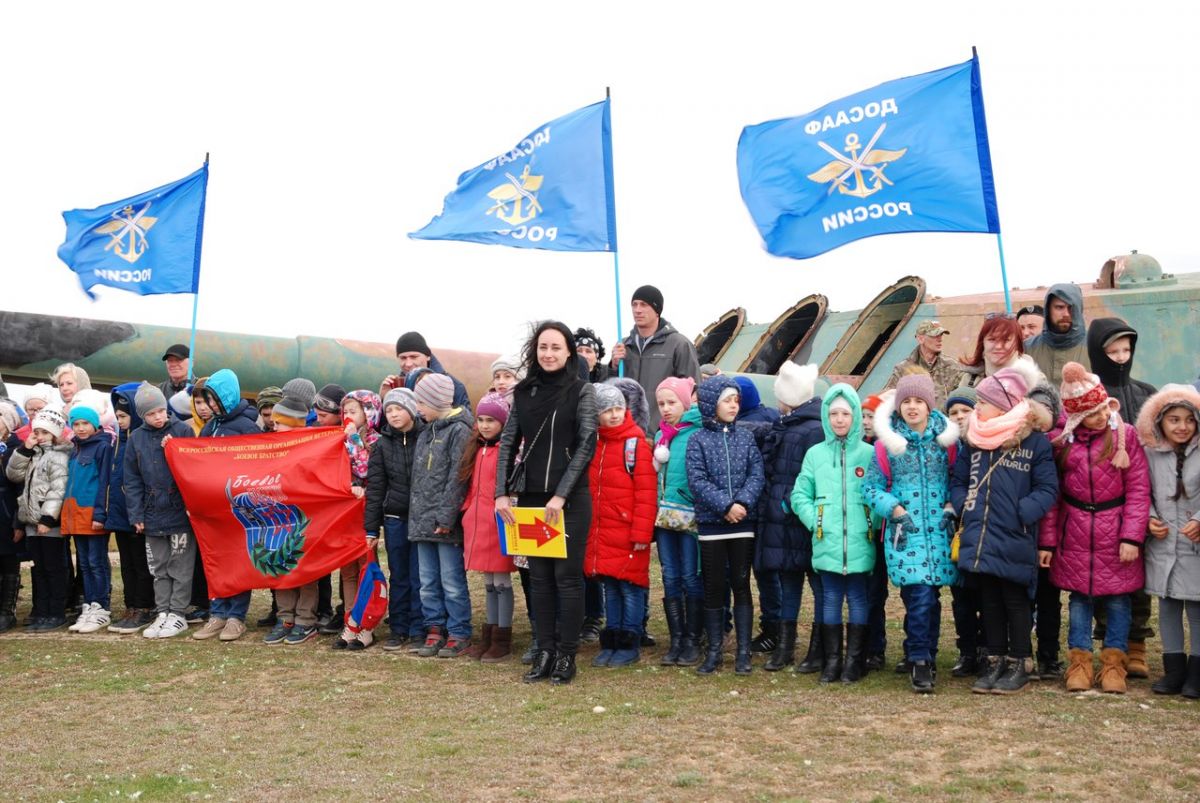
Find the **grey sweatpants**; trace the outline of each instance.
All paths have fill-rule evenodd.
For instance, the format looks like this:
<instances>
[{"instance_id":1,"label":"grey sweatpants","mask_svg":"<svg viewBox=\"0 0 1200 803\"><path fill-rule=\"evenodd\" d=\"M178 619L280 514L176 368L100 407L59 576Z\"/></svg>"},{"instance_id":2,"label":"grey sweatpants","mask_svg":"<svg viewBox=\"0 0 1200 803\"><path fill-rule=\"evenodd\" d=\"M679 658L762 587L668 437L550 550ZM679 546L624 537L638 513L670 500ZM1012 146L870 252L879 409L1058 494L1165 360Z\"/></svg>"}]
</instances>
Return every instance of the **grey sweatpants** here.
<instances>
[{"instance_id":1,"label":"grey sweatpants","mask_svg":"<svg viewBox=\"0 0 1200 803\"><path fill-rule=\"evenodd\" d=\"M197 552L194 534L186 532L146 536L147 557L153 580L156 612L184 615L190 601L193 570Z\"/></svg>"}]
</instances>

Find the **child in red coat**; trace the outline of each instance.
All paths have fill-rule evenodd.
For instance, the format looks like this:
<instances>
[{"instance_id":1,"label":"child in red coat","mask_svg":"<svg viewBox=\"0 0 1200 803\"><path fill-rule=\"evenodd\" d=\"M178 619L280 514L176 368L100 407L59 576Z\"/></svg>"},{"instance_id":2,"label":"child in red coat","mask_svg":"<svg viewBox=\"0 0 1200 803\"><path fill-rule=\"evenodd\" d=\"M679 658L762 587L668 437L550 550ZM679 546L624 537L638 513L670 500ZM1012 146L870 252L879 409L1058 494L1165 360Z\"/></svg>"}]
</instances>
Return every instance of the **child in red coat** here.
<instances>
[{"instance_id":1,"label":"child in red coat","mask_svg":"<svg viewBox=\"0 0 1200 803\"><path fill-rule=\"evenodd\" d=\"M592 666L625 666L639 661L649 575L650 548L657 509L657 478L650 449L644 433L630 417L626 400L620 389L612 385L599 384L595 386L599 423L595 453L589 468L589 486L592 497L592 522L584 563L585 575L600 578L604 588L607 626L600 635L601 649Z\"/></svg>"},{"instance_id":2,"label":"child in red coat","mask_svg":"<svg viewBox=\"0 0 1200 803\"><path fill-rule=\"evenodd\" d=\"M511 573L514 569L513 560L501 551L494 505L500 434L508 418L510 406L504 395L490 391L482 397L476 408L475 437L464 453L459 476L469 487L463 506L464 564L466 570L484 572L486 595L486 623L483 627L481 640L466 651L468 656L486 663L496 663L507 659L511 654L514 599Z\"/></svg>"}]
</instances>

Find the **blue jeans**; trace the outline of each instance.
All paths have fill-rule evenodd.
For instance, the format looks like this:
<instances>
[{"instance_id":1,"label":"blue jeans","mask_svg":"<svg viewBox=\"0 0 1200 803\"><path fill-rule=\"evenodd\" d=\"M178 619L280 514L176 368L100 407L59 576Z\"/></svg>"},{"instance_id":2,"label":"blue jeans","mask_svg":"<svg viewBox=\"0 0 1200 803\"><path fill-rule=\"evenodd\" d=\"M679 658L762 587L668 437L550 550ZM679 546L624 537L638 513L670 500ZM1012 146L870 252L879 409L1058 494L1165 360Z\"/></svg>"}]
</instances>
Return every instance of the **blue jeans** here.
<instances>
[{"instance_id":1,"label":"blue jeans","mask_svg":"<svg viewBox=\"0 0 1200 803\"><path fill-rule=\"evenodd\" d=\"M852 625L867 625L869 606L868 588L870 572L845 574L822 571L820 573L823 592L823 612L822 623L828 625L841 625L843 621L843 599L847 603L849 610L848 623Z\"/></svg>"},{"instance_id":2,"label":"blue jeans","mask_svg":"<svg viewBox=\"0 0 1200 803\"><path fill-rule=\"evenodd\" d=\"M215 598L211 599L210 616L223 619L233 618L245 621L251 598L251 591L244 591L234 596L225 598Z\"/></svg>"},{"instance_id":3,"label":"blue jeans","mask_svg":"<svg viewBox=\"0 0 1200 803\"><path fill-rule=\"evenodd\" d=\"M106 531L104 534L76 536L74 538L78 562L78 570L82 578L84 590L84 602L98 602L104 611L110 610L111 583L111 565L108 558L108 546L109 536Z\"/></svg>"},{"instance_id":4,"label":"blue jeans","mask_svg":"<svg viewBox=\"0 0 1200 803\"><path fill-rule=\"evenodd\" d=\"M400 517L384 516L384 535L389 574L389 628L392 633L399 636L424 637L423 616L420 595L420 581L418 559L418 551L412 547L407 536L408 522Z\"/></svg>"},{"instance_id":5,"label":"blue jeans","mask_svg":"<svg viewBox=\"0 0 1200 803\"><path fill-rule=\"evenodd\" d=\"M655 532L661 566L664 597L686 597L694 599L703 599L704 593L699 571L699 552L698 541L695 535L656 527Z\"/></svg>"},{"instance_id":6,"label":"blue jeans","mask_svg":"<svg viewBox=\"0 0 1200 803\"><path fill-rule=\"evenodd\" d=\"M782 604L781 572L774 570L753 570L754 575L759 595L760 620L764 622L782 620L781 608Z\"/></svg>"},{"instance_id":7,"label":"blue jeans","mask_svg":"<svg viewBox=\"0 0 1200 803\"><path fill-rule=\"evenodd\" d=\"M464 563L463 545L459 543L423 542L416 543L418 553L421 607L426 630L435 626L444 628L451 638L469 639L472 633L471 609Z\"/></svg>"},{"instance_id":8,"label":"blue jeans","mask_svg":"<svg viewBox=\"0 0 1200 803\"><path fill-rule=\"evenodd\" d=\"M940 587L928 585L907 585L900 588L900 595L905 607L905 628L904 653L908 661L935 661L937 653L941 618Z\"/></svg>"},{"instance_id":9,"label":"blue jeans","mask_svg":"<svg viewBox=\"0 0 1200 803\"><path fill-rule=\"evenodd\" d=\"M640 636L643 632L643 619L646 611L645 596L646 589L629 582L599 575L596 579L603 584L606 612L606 625L609 629L633 632Z\"/></svg>"},{"instance_id":10,"label":"blue jeans","mask_svg":"<svg viewBox=\"0 0 1200 803\"><path fill-rule=\"evenodd\" d=\"M1128 636L1132 621L1132 599L1130 594L1091 597L1078 592L1071 592L1069 599L1069 609L1068 645L1070 649L1093 650L1092 631L1093 609L1095 605L1106 606L1107 622L1103 644L1104 648L1113 648L1127 652L1128 644Z\"/></svg>"},{"instance_id":11,"label":"blue jeans","mask_svg":"<svg viewBox=\"0 0 1200 803\"><path fill-rule=\"evenodd\" d=\"M806 573L802 571L780 571L775 573L778 579L780 596L778 611L778 620L783 621L793 622L798 619ZM762 587L760 583L760 603L763 609L763 617L767 620L766 604L761 601ZM814 596L814 600L820 599Z\"/></svg>"}]
</instances>

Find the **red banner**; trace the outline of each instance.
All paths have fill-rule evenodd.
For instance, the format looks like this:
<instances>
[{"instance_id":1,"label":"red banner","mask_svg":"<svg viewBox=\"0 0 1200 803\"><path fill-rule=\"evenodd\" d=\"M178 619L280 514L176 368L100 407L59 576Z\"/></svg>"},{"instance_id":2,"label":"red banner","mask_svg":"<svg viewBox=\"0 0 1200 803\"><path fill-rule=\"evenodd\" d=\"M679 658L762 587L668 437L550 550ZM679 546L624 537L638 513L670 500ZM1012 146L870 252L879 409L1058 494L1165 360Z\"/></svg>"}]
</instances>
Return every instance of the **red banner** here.
<instances>
[{"instance_id":1,"label":"red banner","mask_svg":"<svg viewBox=\"0 0 1200 803\"><path fill-rule=\"evenodd\" d=\"M327 427L221 438L171 439L165 448L166 458L182 494L202 555L211 597L228 597L252 588L294 588L312 582L360 556L366 550L362 500L351 495L349 463L341 429Z\"/></svg>"}]
</instances>

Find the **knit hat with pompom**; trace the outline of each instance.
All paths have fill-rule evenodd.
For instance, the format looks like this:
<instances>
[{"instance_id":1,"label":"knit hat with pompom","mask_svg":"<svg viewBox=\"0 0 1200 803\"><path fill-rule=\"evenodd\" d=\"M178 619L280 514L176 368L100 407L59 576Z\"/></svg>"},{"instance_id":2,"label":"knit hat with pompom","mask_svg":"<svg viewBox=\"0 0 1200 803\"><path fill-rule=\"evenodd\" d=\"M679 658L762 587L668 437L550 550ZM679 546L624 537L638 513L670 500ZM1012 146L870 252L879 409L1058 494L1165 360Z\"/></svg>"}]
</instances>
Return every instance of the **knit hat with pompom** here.
<instances>
[{"instance_id":1,"label":"knit hat with pompom","mask_svg":"<svg viewBox=\"0 0 1200 803\"><path fill-rule=\"evenodd\" d=\"M1112 459L1113 467L1120 469L1128 468L1130 464L1125 441L1125 431L1119 411L1120 405L1119 401L1108 396L1106 389L1098 376L1087 371L1079 362L1068 362L1062 369L1063 381L1060 390L1062 406L1068 417L1063 432L1052 442L1059 446L1072 440L1073 432L1084 419L1095 413L1103 411L1108 411L1108 426L1117 431L1118 447Z\"/></svg>"}]
</instances>

